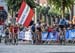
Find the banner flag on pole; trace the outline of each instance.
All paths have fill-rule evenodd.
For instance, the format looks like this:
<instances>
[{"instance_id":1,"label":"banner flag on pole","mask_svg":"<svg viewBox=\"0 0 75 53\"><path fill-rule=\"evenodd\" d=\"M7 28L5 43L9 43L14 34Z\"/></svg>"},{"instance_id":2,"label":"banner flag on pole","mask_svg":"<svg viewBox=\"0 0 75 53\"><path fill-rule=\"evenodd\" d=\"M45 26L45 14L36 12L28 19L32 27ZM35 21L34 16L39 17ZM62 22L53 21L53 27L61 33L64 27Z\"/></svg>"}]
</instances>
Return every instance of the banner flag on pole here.
<instances>
[{"instance_id":1,"label":"banner flag on pole","mask_svg":"<svg viewBox=\"0 0 75 53\"><path fill-rule=\"evenodd\" d=\"M33 16L34 16L33 10L23 1L21 5L20 9L18 13L18 19L16 21L20 24L24 26L28 27L31 21Z\"/></svg>"}]
</instances>

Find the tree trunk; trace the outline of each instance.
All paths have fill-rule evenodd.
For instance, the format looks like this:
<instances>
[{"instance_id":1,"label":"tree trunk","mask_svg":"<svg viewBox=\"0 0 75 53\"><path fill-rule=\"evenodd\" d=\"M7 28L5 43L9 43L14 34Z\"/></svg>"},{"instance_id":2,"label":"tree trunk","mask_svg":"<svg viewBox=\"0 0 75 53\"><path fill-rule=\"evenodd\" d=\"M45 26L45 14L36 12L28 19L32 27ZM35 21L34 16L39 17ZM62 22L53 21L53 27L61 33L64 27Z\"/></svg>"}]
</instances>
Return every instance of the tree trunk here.
<instances>
[{"instance_id":1,"label":"tree trunk","mask_svg":"<svg viewBox=\"0 0 75 53\"><path fill-rule=\"evenodd\" d=\"M71 11L71 19L72 19L74 15L75 17L74 12L74 7L75 9L74 4L72 4Z\"/></svg>"},{"instance_id":2,"label":"tree trunk","mask_svg":"<svg viewBox=\"0 0 75 53\"><path fill-rule=\"evenodd\" d=\"M62 0L61 5L61 6L62 18L64 18L65 12L65 4L64 6L65 1L63 0Z\"/></svg>"}]
</instances>

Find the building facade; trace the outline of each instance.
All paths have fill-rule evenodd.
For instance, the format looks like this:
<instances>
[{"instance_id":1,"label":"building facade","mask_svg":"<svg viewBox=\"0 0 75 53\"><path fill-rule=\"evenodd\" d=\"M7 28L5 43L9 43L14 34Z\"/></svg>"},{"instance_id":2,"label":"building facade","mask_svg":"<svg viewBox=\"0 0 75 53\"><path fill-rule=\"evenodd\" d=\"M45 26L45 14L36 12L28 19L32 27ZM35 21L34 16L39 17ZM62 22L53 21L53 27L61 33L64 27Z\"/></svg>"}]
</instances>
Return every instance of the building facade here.
<instances>
[{"instance_id":1,"label":"building facade","mask_svg":"<svg viewBox=\"0 0 75 53\"><path fill-rule=\"evenodd\" d=\"M41 5L41 6L46 5L48 4L47 0L35 0L35 2Z\"/></svg>"}]
</instances>

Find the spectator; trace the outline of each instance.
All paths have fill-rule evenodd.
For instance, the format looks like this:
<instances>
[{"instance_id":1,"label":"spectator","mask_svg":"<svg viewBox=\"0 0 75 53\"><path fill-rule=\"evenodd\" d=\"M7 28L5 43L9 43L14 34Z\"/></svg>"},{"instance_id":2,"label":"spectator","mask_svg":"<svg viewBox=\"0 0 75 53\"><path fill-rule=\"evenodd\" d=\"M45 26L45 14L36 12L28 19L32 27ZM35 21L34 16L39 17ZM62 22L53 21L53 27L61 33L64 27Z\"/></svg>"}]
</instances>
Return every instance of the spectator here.
<instances>
[{"instance_id":1,"label":"spectator","mask_svg":"<svg viewBox=\"0 0 75 53\"><path fill-rule=\"evenodd\" d=\"M14 27L13 36L14 40L14 44L18 44L18 36L19 28L17 24L15 24Z\"/></svg>"},{"instance_id":2,"label":"spectator","mask_svg":"<svg viewBox=\"0 0 75 53\"><path fill-rule=\"evenodd\" d=\"M53 28L52 25L50 26L48 26L48 32L47 39L49 36L50 32L53 32ZM51 41L48 41L48 43L49 45Z\"/></svg>"},{"instance_id":3,"label":"spectator","mask_svg":"<svg viewBox=\"0 0 75 53\"><path fill-rule=\"evenodd\" d=\"M9 30L8 26L7 26L4 31L5 31L5 43L6 45L9 41Z\"/></svg>"},{"instance_id":4,"label":"spectator","mask_svg":"<svg viewBox=\"0 0 75 53\"><path fill-rule=\"evenodd\" d=\"M41 30L42 32L41 27L41 23L40 23L36 26L36 30L37 38L37 44L41 44L42 43L41 38Z\"/></svg>"},{"instance_id":5,"label":"spectator","mask_svg":"<svg viewBox=\"0 0 75 53\"><path fill-rule=\"evenodd\" d=\"M11 23L9 26L9 42L12 43L13 39L13 25Z\"/></svg>"},{"instance_id":6,"label":"spectator","mask_svg":"<svg viewBox=\"0 0 75 53\"><path fill-rule=\"evenodd\" d=\"M33 24L31 28L33 37L32 36L33 42L32 44L36 44L36 36L37 38L35 31L35 24Z\"/></svg>"},{"instance_id":7,"label":"spectator","mask_svg":"<svg viewBox=\"0 0 75 53\"><path fill-rule=\"evenodd\" d=\"M63 41L65 45L65 28L62 29L60 29L59 35L59 39L61 46L63 43Z\"/></svg>"}]
</instances>

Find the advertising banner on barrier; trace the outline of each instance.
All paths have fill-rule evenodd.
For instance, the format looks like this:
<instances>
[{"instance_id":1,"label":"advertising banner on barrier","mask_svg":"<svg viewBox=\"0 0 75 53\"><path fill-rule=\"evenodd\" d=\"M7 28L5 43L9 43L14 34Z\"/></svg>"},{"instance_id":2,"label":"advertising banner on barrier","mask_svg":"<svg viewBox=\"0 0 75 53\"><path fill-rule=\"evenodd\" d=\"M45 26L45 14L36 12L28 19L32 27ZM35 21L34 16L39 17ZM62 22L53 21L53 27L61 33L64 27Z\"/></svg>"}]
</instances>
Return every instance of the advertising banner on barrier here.
<instances>
[{"instance_id":1,"label":"advertising banner on barrier","mask_svg":"<svg viewBox=\"0 0 75 53\"><path fill-rule=\"evenodd\" d=\"M49 35L48 40L52 40L56 41L58 38L58 32L50 32Z\"/></svg>"},{"instance_id":2,"label":"advertising banner on barrier","mask_svg":"<svg viewBox=\"0 0 75 53\"><path fill-rule=\"evenodd\" d=\"M23 32L25 31L20 31L18 34L18 39L23 40L32 40L32 35L31 31L27 31Z\"/></svg>"},{"instance_id":3,"label":"advertising banner on barrier","mask_svg":"<svg viewBox=\"0 0 75 53\"><path fill-rule=\"evenodd\" d=\"M25 32L25 40L32 40L32 34L30 30L26 31Z\"/></svg>"},{"instance_id":4,"label":"advertising banner on barrier","mask_svg":"<svg viewBox=\"0 0 75 53\"><path fill-rule=\"evenodd\" d=\"M23 40L25 37L25 32L24 31L20 31L18 35L18 39L19 39Z\"/></svg>"},{"instance_id":5,"label":"advertising banner on barrier","mask_svg":"<svg viewBox=\"0 0 75 53\"><path fill-rule=\"evenodd\" d=\"M46 32L42 32L42 40L44 41L57 40L58 38L58 32L49 32L51 33ZM67 40L71 40L75 39L75 29L70 29L72 30L66 30L65 39Z\"/></svg>"},{"instance_id":6,"label":"advertising banner on barrier","mask_svg":"<svg viewBox=\"0 0 75 53\"><path fill-rule=\"evenodd\" d=\"M71 29L73 30L67 30L66 32L66 36L65 34L66 37L65 38L70 40L75 39L75 29Z\"/></svg>"},{"instance_id":7,"label":"advertising banner on barrier","mask_svg":"<svg viewBox=\"0 0 75 53\"><path fill-rule=\"evenodd\" d=\"M56 40L58 39L58 32L55 33L51 32L47 33L49 32L42 32L42 38L43 42L45 39L45 41Z\"/></svg>"},{"instance_id":8,"label":"advertising banner on barrier","mask_svg":"<svg viewBox=\"0 0 75 53\"><path fill-rule=\"evenodd\" d=\"M48 32L42 32L42 40L44 41L48 40L47 39Z\"/></svg>"}]
</instances>

